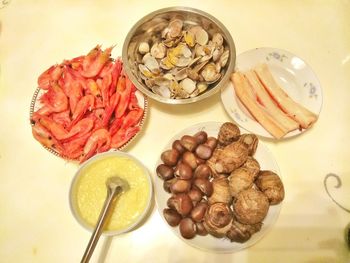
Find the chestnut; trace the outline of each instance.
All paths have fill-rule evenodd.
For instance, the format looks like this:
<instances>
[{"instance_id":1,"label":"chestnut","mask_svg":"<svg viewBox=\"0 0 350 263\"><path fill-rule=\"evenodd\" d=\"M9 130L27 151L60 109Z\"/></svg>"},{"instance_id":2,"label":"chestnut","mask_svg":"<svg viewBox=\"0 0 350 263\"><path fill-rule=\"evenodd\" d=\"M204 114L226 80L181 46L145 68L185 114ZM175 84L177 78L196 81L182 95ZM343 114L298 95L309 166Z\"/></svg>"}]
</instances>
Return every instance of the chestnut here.
<instances>
[{"instance_id":1,"label":"chestnut","mask_svg":"<svg viewBox=\"0 0 350 263\"><path fill-rule=\"evenodd\" d=\"M194 137L196 140L198 144L202 144L205 143L208 137L207 133L204 131L201 131L197 132L194 136Z\"/></svg>"},{"instance_id":2,"label":"chestnut","mask_svg":"<svg viewBox=\"0 0 350 263\"><path fill-rule=\"evenodd\" d=\"M191 188L191 182L187 180L177 179L172 183L170 187L170 191L175 194L180 193L188 192Z\"/></svg>"},{"instance_id":3,"label":"chestnut","mask_svg":"<svg viewBox=\"0 0 350 263\"><path fill-rule=\"evenodd\" d=\"M170 226L177 226L180 222L182 218L180 214L178 214L175 210L167 208L163 210L163 215L165 219Z\"/></svg>"},{"instance_id":4,"label":"chestnut","mask_svg":"<svg viewBox=\"0 0 350 263\"><path fill-rule=\"evenodd\" d=\"M174 149L164 151L161 155L161 159L164 163L166 165L170 166L174 166L176 165L180 155L178 151Z\"/></svg>"},{"instance_id":5,"label":"chestnut","mask_svg":"<svg viewBox=\"0 0 350 263\"><path fill-rule=\"evenodd\" d=\"M197 146L198 144L196 139L192 136L188 135L184 135L180 140L181 145L186 149L191 152L193 152Z\"/></svg>"},{"instance_id":6,"label":"chestnut","mask_svg":"<svg viewBox=\"0 0 350 263\"><path fill-rule=\"evenodd\" d=\"M206 164L201 164L195 169L194 174L194 178L198 178L209 179L212 174L212 171L210 167Z\"/></svg>"},{"instance_id":7,"label":"chestnut","mask_svg":"<svg viewBox=\"0 0 350 263\"><path fill-rule=\"evenodd\" d=\"M166 192L171 193L171 192L170 188L173 183L177 180L177 178L173 178L169 180L165 180L163 183L163 188Z\"/></svg>"},{"instance_id":8,"label":"chestnut","mask_svg":"<svg viewBox=\"0 0 350 263\"><path fill-rule=\"evenodd\" d=\"M172 145L172 149L174 149L178 151L180 153L178 154L183 154L186 150L182 145L180 142L180 140L175 140Z\"/></svg>"},{"instance_id":9,"label":"chestnut","mask_svg":"<svg viewBox=\"0 0 350 263\"><path fill-rule=\"evenodd\" d=\"M196 233L196 225L191 218L184 218L180 221L179 228L180 232L182 236L183 237L187 239L191 239L191 238L195 237Z\"/></svg>"},{"instance_id":10,"label":"chestnut","mask_svg":"<svg viewBox=\"0 0 350 263\"><path fill-rule=\"evenodd\" d=\"M192 186L192 188L188 193L189 196L193 202L193 203L197 203L197 202L201 201L202 197L203 197L203 193L195 186Z\"/></svg>"},{"instance_id":11,"label":"chestnut","mask_svg":"<svg viewBox=\"0 0 350 263\"><path fill-rule=\"evenodd\" d=\"M205 213L206 213L208 206L207 202L200 202L193 208L190 214L191 218L196 222L200 222L203 221Z\"/></svg>"},{"instance_id":12,"label":"chestnut","mask_svg":"<svg viewBox=\"0 0 350 263\"><path fill-rule=\"evenodd\" d=\"M205 225L201 222L196 222L197 232L198 235L205 236L209 233L208 232L204 226Z\"/></svg>"},{"instance_id":13,"label":"chestnut","mask_svg":"<svg viewBox=\"0 0 350 263\"><path fill-rule=\"evenodd\" d=\"M213 150L207 145L202 144L198 146L195 151L196 155L200 158L205 160L209 159L212 156Z\"/></svg>"},{"instance_id":14,"label":"chestnut","mask_svg":"<svg viewBox=\"0 0 350 263\"><path fill-rule=\"evenodd\" d=\"M184 163L178 163L175 169L175 175L181 179L187 180L191 179L193 175L193 171L191 167L188 165Z\"/></svg>"},{"instance_id":15,"label":"chestnut","mask_svg":"<svg viewBox=\"0 0 350 263\"><path fill-rule=\"evenodd\" d=\"M206 143L205 141L205 145L207 145L213 150L217 147L217 143L218 143L216 138L214 137L208 137Z\"/></svg>"},{"instance_id":16,"label":"chestnut","mask_svg":"<svg viewBox=\"0 0 350 263\"><path fill-rule=\"evenodd\" d=\"M164 180L168 180L174 177L174 170L170 167L164 164L159 164L156 170L158 177L159 177Z\"/></svg>"},{"instance_id":17,"label":"chestnut","mask_svg":"<svg viewBox=\"0 0 350 263\"><path fill-rule=\"evenodd\" d=\"M191 211L193 207L192 201L190 197L186 194L182 193L178 194L177 194L169 198L167 202L168 207L177 211L180 215L184 216L188 215Z\"/></svg>"},{"instance_id":18,"label":"chestnut","mask_svg":"<svg viewBox=\"0 0 350 263\"><path fill-rule=\"evenodd\" d=\"M197 156L196 161L197 165L203 164L206 163L206 160L202 159Z\"/></svg>"},{"instance_id":19,"label":"chestnut","mask_svg":"<svg viewBox=\"0 0 350 263\"><path fill-rule=\"evenodd\" d=\"M209 180L201 178L198 178L194 180L194 185L199 188L202 193L208 197L210 197L211 196L213 192L213 188L212 184Z\"/></svg>"},{"instance_id":20,"label":"chestnut","mask_svg":"<svg viewBox=\"0 0 350 263\"><path fill-rule=\"evenodd\" d=\"M196 169L198 165L196 159L197 159L195 155L191 152L187 151L183 154L182 158L182 162L190 166L192 169Z\"/></svg>"}]
</instances>

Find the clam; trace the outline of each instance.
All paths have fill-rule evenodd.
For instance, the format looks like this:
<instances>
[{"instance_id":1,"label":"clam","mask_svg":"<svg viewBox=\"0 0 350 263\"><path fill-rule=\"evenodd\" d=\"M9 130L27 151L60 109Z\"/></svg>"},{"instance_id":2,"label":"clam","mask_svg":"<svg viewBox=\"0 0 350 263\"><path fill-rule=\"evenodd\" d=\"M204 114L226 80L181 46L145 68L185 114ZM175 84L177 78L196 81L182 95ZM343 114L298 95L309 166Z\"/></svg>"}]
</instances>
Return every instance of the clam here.
<instances>
[{"instance_id":1,"label":"clam","mask_svg":"<svg viewBox=\"0 0 350 263\"><path fill-rule=\"evenodd\" d=\"M184 69L179 70L174 76L177 81L183 80L183 79L187 78L188 74L187 73L188 69L186 68L182 68Z\"/></svg>"},{"instance_id":2,"label":"clam","mask_svg":"<svg viewBox=\"0 0 350 263\"><path fill-rule=\"evenodd\" d=\"M171 82L172 81L167 78L163 77L157 77L153 79L155 80L154 81L155 85L160 86L164 86L169 87Z\"/></svg>"},{"instance_id":3,"label":"clam","mask_svg":"<svg viewBox=\"0 0 350 263\"><path fill-rule=\"evenodd\" d=\"M204 48L205 47L198 44L195 46L195 55L198 56L205 56L206 54Z\"/></svg>"},{"instance_id":4,"label":"clam","mask_svg":"<svg viewBox=\"0 0 350 263\"><path fill-rule=\"evenodd\" d=\"M212 38L212 41L218 46L222 46L223 44L223 36L219 33L215 33Z\"/></svg>"},{"instance_id":5,"label":"clam","mask_svg":"<svg viewBox=\"0 0 350 263\"><path fill-rule=\"evenodd\" d=\"M210 83L212 83L218 80L221 76L221 74L216 71L216 67L215 64L211 63L210 63L206 65L201 72L201 74L200 74L204 79L206 81Z\"/></svg>"},{"instance_id":6,"label":"clam","mask_svg":"<svg viewBox=\"0 0 350 263\"><path fill-rule=\"evenodd\" d=\"M186 78L182 80L179 84L181 88L189 94L191 94L196 88L196 81L195 83L192 79L188 78Z\"/></svg>"},{"instance_id":7,"label":"clam","mask_svg":"<svg viewBox=\"0 0 350 263\"><path fill-rule=\"evenodd\" d=\"M144 80L145 83L148 88L152 88L155 84L154 79L153 78L149 78L148 80L148 78Z\"/></svg>"},{"instance_id":8,"label":"clam","mask_svg":"<svg viewBox=\"0 0 350 263\"><path fill-rule=\"evenodd\" d=\"M152 89L153 92L161 96L166 98L170 98L171 97L171 93L168 87L164 86L153 86Z\"/></svg>"},{"instance_id":9,"label":"clam","mask_svg":"<svg viewBox=\"0 0 350 263\"><path fill-rule=\"evenodd\" d=\"M169 30L168 35L169 36L172 38L175 38L181 35L183 25L183 21L179 19L175 19L171 21L168 26Z\"/></svg>"},{"instance_id":10,"label":"clam","mask_svg":"<svg viewBox=\"0 0 350 263\"><path fill-rule=\"evenodd\" d=\"M148 67L147 67L143 64L139 64L138 69L139 67L139 69L142 74L141 73L141 77L142 79L142 75L146 77L147 78L153 78L154 76L154 74L150 71Z\"/></svg>"},{"instance_id":11,"label":"clam","mask_svg":"<svg viewBox=\"0 0 350 263\"><path fill-rule=\"evenodd\" d=\"M196 43L195 39L195 35L191 32L189 31L185 31L184 34L184 39L186 43L189 47L194 47Z\"/></svg>"},{"instance_id":12,"label":"clam","mask_svg":"<svg viewBox=\"0 0 350 263\"><path fill-rule=\"evenodd\" d=\"M217 48L214 49L213 54L213 61L216 62L219 60L224 51L224 49L221 45L221 47Z\"/></svg>"},{"instance_id":13,"label":"clam","mask_svg":"<svg viewBox=\"0 0 350 263\"><path fill-rule=\"evenodd\" d=\"M200 29L198 29L195 34L195 40L197 44L198 42L198 44L203 46L207 44L209 37L207 32L202 28Z\"/></svg>"},{"instance_id":14,"label":"clam","mask_svg":"<svg viewBox=\"0 0 350 263\"><path fill-rule=\"evenodd\" d=\"M144 64L151 72L155 74L159 74L159 65L157 60L149 53L147 53L143 58L142 60Z\"/></svg>"},{"instance_id":15,"label":"clam","mask_svg":"<svg viewBox=\"0 0 350 263\"><path fill-rule=\"evenodd\" d=\"M145 54L149 52L149 44L146 42L141 42L139 45L139 46L138 50L140 54Z\"/></svg>"},{"instance_id":16,"label":"clam","mask_svg":"<svg viewBox=\"0 0 350 263\"><path fill-rule=\"evenodd\" d=\"M150 54L155 58L159 58L158 59L164 58L164 57L166 53L166 46L162 43L156 43L152 46Z\"/></svg>"},{"instance_id":17,"label":"clam","mask_svg":"<svg viewBox=\"0 0 350 263\"><path fill-rule=\"evenodd\" d=\"M197 89L199 93L201 93L205 91L206 89L207 91L208 85L206 82L200 82L198 83L197 84Z\"/></svg>"},{"instance_id":18,"label":"clam","mask_svg":"<svg viewBox=\"0 0 350 263\"><path fill-rule=\"evenodd\" d=\"M229 56L229 50L225 50L221 56L219 60L221 67L224 67L227 63Z\"/></svg>"},{"instance_id":19,"label":"clam","mask_svg":"<svg viewBox=\"0 0 350 263\"><path fill-rule=\"evenodd\" d=\"M169 57L166 57L162 59L159 64L162 69L169 70L173 68L174 68L174 66L170 61L168 58Z\"/></svg>"}]
</instances>

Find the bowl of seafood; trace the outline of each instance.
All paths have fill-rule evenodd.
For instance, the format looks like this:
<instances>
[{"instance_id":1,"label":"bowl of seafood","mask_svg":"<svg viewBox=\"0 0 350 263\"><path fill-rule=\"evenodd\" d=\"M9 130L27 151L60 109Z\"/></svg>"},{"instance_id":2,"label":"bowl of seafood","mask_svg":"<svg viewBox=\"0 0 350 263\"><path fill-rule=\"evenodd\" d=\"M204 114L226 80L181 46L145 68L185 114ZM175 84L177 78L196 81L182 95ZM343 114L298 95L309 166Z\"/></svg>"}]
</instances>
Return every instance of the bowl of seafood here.
<instances>
[{"instance_id":1,"label":"bowl of seafood","mask_svg":"<svg viewBox=\"0 0 350 263\"><path fill-rule=\"evenodd\" d=\"M221 22L211 15L196 9L185 7L171 7L155 11L140 19L130 30L123 45L122 57L125 64L125 72L140 91L153 99L166 104L183 104L196 102L215 94L229 80L229 75L234 69L236 54L234 42L229 32Z\"/></svg>"},{"instance_id":2,"label":"bowl of seafood","mask_svg":"<svg viewBox=\"0 0 350 263\"><path fill-rule=\"evenodd\" d=\"M233 123L206 122L197 124L184 129L174 136L164 148L156 165L155 191L158 210L165 222L177 236L188 244L200 249L221 253L229 253L243 249L253 245L266 235L278 218L285 192L279 169L270 151L260 142L255 134L244 133Z\"/></svg>"}]
</instances>

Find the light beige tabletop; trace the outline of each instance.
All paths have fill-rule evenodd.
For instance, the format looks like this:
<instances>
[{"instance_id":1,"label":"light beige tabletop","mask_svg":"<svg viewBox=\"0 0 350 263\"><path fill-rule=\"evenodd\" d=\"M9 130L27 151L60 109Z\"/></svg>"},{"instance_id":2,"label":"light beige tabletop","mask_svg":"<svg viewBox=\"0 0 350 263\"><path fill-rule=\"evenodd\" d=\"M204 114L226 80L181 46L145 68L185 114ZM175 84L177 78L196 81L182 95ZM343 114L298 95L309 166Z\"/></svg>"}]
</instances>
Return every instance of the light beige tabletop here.
<instances>
[{"instance_id":1,"label":"light beige tabletop","mask_svg":"<svg viewBox=\"0 0 350 263\"><path fill-rule=\"evenodd\" d=\"M133 232L112 238L102 238L91 262L167 262L173 263L192 262L318 262L350 262L349 251L345 243L344 230L350 221L350 213L341 208L328 196L324 186L326 174L335 174L326 180L329 191L334 200L346 208L350 209L350 47L350 2L345 0L270 1L205 1L137 1L133 0L121 1L74 0L54 1L2 0L0 4L0 224L0 262L79 262L91 234L77 223L70 212L68 194L71 181L78 166L63 160L49 153L32 137L29 119L29 108L38 75L51 65L87 52L98 43L105 47L116 44L113 57L121 55L123 41L132 25L146 14L162 7L181 5L198 8L210 13L226 25L235 41L237 54L258 47L272 47L284 49L296 54L308 62L320 80L323 90L323 105L319 119L312 129L294 138L277 143L263 140L264 144L271 150L280 168L286 191L286 195L279 218L271 231L255 245L245 250L230 254L219 254L201 251L182 242L162 220L155 205L145 223ZM153 174L154 167L160 152L174 134L194 123L212 121L230 121L218 95L195 104L179 106L169 106L150 100L148 118L140 135L126 150L141 160ZM337 188L337 179L343 183Z\"/></svg>"}]
</instances>

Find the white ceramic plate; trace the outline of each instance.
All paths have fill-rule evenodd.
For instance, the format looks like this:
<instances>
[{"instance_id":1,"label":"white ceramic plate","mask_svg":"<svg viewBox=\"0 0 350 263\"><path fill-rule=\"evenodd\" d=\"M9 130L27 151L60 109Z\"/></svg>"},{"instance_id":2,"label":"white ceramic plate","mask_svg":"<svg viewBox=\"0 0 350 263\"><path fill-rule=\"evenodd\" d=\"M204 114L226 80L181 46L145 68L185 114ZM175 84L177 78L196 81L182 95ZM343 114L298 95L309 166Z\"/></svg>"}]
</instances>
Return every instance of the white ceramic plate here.
<instances>
[{"instance_id":1,"label":"white ceramic plate","mask_svg":"<svg viewBox=\"0 0 350 263\"><path fill-rule=\"evenodd\" d=\"M177 236L188 244L197 248L218 253L229 253L246 248L252 245L262 238L272 227L277 219L281 208L281 204L270 206L268 214L264 220L262 230L254 234L247 242L243 243L230 242L228 239L219 239L210 235L204 236L197 236L194 238L189 240L182 237L179 231L178 227L170 227L163 216L163 209L168 207L166 205L168 199L171 195L163 190L163 181L157 176L155 176L155 197L157 204L158 210L165 223ZM164 147L163 151L170 149L174 140L179 139L185 134L192 135L199 131L206 131L208 135L217 137L221 123L217 122L208 122L206 123L200 123L185 129L180 132L171 139L168 144ZM262 170L270 170L280 175L279 168L271 152L260 142L259 142L257 150L254 156L258 161ZM159 157L156 167L162 163Z\"/></svg>"},{"instance_id":2,"label":"white ceramic plate","mask_svg":"<svg viewBox=\"0 0 350 263\"><path fill-rule=\"evenodd\" d=\"M299 57L287 51L274 48L256 48L238 55L236 62L236 71L244 71L253 68L260 63L266 63L275 79L291 98L319 116L322 105L322 91L320 83L317 77L310 67ZM235 93L231 80L221 91L221 99L225 109L229 115L238 125L251 132L263 137L269 138L273 138L250 114L241 103ZM296 130L287 134L284 138L295 136L306 130Z\"/></svg>"}]
</instances>

